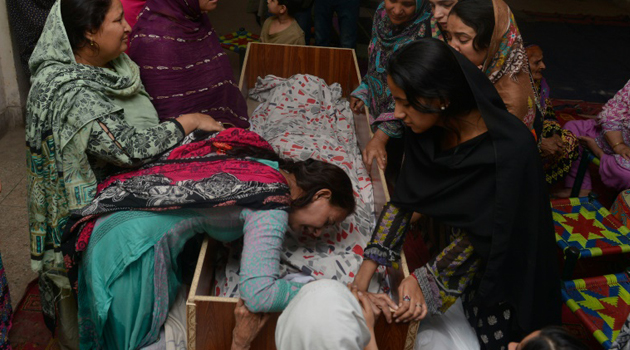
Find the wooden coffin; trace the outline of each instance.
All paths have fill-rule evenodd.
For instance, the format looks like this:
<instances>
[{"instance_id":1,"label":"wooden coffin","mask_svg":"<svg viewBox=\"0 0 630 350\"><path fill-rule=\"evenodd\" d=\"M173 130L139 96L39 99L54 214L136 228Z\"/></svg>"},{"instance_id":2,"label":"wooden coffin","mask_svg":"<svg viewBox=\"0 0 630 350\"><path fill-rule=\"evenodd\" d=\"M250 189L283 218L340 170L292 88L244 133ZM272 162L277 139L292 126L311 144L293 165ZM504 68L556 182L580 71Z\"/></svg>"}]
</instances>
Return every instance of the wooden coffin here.
<instances>
[{"instance_id":1,"label":"wooden coffin","mask_svg":"<svg viewBox=\"0 0 630 350\"><path fill-rule=\"evenodd\" d=\"M239 86L246 100L249 88L253 87L257 78L272 74L279 77L289 77L295 74L311 74L324 79L327 84L338 83L342 85L344 97L348 98L350 93L360 84L361 78L354 50L348 49L249 43L241 73ZM221 265L218 252L222 246L207 238L203 243L187 302L188 350L223 350L230 349L235 322L234 311L237 299L211 296L215 268ZM405 324L387 324L382 316L377 323L375 331L378 345L380 350L412 350L419 323ZM375 164L371 170L374 192L376 217L389 198L383 172ZM275 349L275 329L279 313L272 316L252 345L252 349ZM355 116L355 129L362 150L372 136L367 108L365 114ZM410 275L404 256L397 269L390 269L390 274L393 278L392 285L398 285L403 277Z\"/></svg>"}]
</instances>

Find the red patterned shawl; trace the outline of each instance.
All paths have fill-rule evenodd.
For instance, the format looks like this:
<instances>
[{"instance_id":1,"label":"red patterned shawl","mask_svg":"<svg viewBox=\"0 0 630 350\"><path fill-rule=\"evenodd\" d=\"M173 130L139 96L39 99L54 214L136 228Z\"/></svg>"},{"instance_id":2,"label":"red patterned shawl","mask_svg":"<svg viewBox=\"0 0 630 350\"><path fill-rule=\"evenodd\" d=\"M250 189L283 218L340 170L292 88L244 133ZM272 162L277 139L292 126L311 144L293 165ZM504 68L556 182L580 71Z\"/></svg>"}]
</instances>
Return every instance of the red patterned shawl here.
<instances>
[{"instance_id":1,"label":"red patterned shawl","mask_svg":"<svg viewBox=\"0 0 630 350\"><path fill-rule=\"evenodd\" d=\"M91 204L73 214L64 234L62 247L68 270L75 270L80 253L86 249L97 218L105 214L127 210L141 210L154 211L173 210L188 207L211 207L235 205L255 209L275 209L288 210L290 203L290 192L285 177L276 169L253 159L227 156L226 151L238 147L251 147L272 150L269 144L256 133L238 128L232 128L221 132L212 137L181 145L163 155L160 159L139 169L111 176L98 186L97 194Z\"/></svg>"}]
</instances>

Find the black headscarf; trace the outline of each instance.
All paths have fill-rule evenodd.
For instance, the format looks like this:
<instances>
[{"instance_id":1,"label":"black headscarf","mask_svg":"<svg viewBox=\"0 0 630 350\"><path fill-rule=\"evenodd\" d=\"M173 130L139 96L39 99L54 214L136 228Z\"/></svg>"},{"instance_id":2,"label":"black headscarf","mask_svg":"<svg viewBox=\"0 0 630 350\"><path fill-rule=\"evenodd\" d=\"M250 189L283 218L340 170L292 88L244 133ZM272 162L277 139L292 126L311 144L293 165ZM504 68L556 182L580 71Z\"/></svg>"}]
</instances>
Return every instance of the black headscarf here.
<instances>
[{"instance_id":1,"label":"black headscarf","mask_svg":"<svg viewBox=\"0 0 630 350\"><path fill-rule=\"evenodd\" d=\"M439 145L440 128L434 128L422 134L415 134L408 129L406 134L405 158L392 201L397 206L424 214L448 225L464 229L468 232L475 251L486 262L475 301L482 306L508 302L514 307L521 330L527 333L549 324L559 324L561 302L559 277L553 225L549 199L540 158L534 138L526 126L518 119L508 112L501 98L488 78L464 56L451 49L467 80L487 128L487 132L448 151L441 151Z\"/></svg>"}]
</instances>

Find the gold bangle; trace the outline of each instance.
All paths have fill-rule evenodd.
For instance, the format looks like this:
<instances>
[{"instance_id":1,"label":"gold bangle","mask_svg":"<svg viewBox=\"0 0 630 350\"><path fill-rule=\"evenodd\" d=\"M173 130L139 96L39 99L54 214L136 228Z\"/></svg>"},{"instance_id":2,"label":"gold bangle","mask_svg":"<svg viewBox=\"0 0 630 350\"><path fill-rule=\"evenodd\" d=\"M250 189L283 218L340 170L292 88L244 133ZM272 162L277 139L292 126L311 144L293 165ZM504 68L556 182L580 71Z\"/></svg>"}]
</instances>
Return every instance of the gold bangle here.
<instances>
[{"instance_id":1,"label":"gold bangle","mask_svg":"<svg viewBox=\"0 0 630 350\"><path fill-rule=\"evenodd\" d=\"M624 141L620 141L611 146L611 150L612 149L614 150L615 147L621 144L624 144Z\"/></svg>"}]
</instances>

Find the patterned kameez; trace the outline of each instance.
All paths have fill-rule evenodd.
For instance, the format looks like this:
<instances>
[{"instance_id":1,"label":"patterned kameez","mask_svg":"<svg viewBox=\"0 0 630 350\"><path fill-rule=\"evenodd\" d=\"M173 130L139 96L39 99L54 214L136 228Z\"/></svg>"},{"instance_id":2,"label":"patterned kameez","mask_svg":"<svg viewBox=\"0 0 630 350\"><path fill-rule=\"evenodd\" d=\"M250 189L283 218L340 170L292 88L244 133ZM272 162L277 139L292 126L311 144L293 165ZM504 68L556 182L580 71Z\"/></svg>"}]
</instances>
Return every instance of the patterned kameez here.
<instances>
[{"instance_id":1,"label":"patterned kameez","mask_svg":"<svg viewBox=\"0 0 630 350\"><path fill-rule=\"evenodd\" d=\"M444 246L437 246L438 253L433 255L427 263L413 271L412 275L416 278L424 296L428 311L432 315L442 315L456 302L458 298L462 298L465 314L470 324L475 330L481 343L488 349L498 348L506 345L512 327L511 320L511 308L506 304L500 304L494 307L481 309L472 302L480 279L478 274L483 273L483 262L475 252L468 235L465 231L455 228L448 228L448 237ZM400 259L400 254L412 213L388 203L384 208L372 239L366 248L364 254L366 258L387 266Z\"/></svg>"},{"instance_id":2,"label":"patterned kameez","mask_svg":"<svg viewBox=\"0 0 630 350\"><path fill-rule=\"evenodd\" d=\"M176 145L184 136L183 127L176 121L159 124L157 114L143 88L138 67L124 54L110 62L112 69L77 64L62 21L59 1L53 7L31 59L32 87L27 100L26 130L29 227L31 238L31 268L40 274L40 287L42 294L42 307L50 327L54 327L55 305L63 290L67 296L70 287L63 258L60 249L60 240L71 210L82 208L92 200L98 181L118 169L139 166Z\"/></svg>"},{"instance_id":3,"label":"patterned kameez","mask_svg":"<svg viewBox=\"0 0 630 350\"><path fill-rule=\"evenodd\" d=\"M625 145L630 145L630 80L614 97L607 102L597 119L580 120L570 121L563 127L570 131L578 137L585 136L594 138L603 153L600 159L599 173L604 184L616 190L621 191L630 187L630 160L625 159L622 155L616 153L608 142L605 136L607 132L621 132L622 140ZM565 182L565 187L572 187L576 177L579 161L575 161ZM592 189L590 175L587 171L581 188Z\"/></svg>"},{"instance_id":4,"label":"patterned kameez","mask_svg":"<svg viewBox=\"0 0 630 350\"><path fill-rule=\"evenodd\" d=\"M547 182L552 185L563 179L568 174L572 164L579 156L579 141L570 131L563 129L558 122L555 113L552 102L550 100L550 90L545 78L537 82L536 86L539 98L541 103L541 107L544 117L542 133L542 138L549 138L558 135L566 146L561 150L560 154L547 157L543 157L543 168L544 168Z\"/></svg>"},{"instance_id":5,"label":"patterned kameez","mask_svg":"<svg viewBox=\"0 0 630 350\"><path fill-rule=\"evenodd\" d=\"M416 14L409 22L399 26L393 24L387 14L383 2L376 11L373 20L371 40L368 49L369 61L368 72L363 78L361 84L352 92L352 96L362 100L369 109L372 127L374 131L378 128L391 137L398 138L402 137L403 125L393 117L395 103L387 84L387 77L386 68L390 58L395 52L412 41L427 37L441 38L442 36L436 21L431 15L428 1L416 0Z\"/></svg>"}]
</instances>

